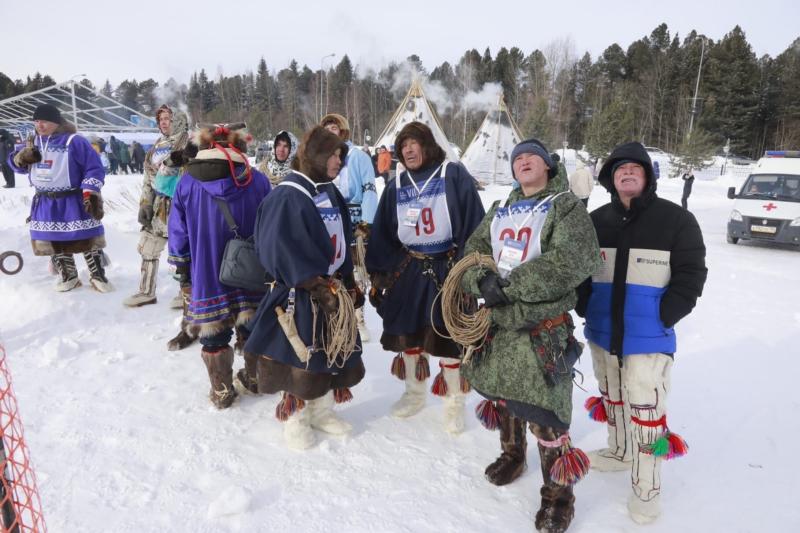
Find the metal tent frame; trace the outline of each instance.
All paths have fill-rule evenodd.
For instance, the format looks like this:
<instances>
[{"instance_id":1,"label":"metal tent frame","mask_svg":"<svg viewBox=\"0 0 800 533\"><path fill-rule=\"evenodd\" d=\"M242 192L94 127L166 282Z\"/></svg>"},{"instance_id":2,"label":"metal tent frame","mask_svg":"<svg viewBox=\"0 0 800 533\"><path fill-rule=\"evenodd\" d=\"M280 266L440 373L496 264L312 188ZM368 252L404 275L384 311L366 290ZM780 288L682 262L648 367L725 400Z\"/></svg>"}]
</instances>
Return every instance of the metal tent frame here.
<instances>
[{"instance_id":1,"label":"metal tent frame","mask_svg":"<svg viewBox=\"0 0 800 533\"><path fill-rule=\"evenodd\" d=\"M79 131L90 132L94 131L113 132L135 131L140 132L159 132L153 119L101 93L74 80L69 80L45 88L9 98L0 101L0 127L6 127L22 129L30 129L33 112L38 105L48 103L56 106L69 121L70 118ZM92 95L92 100L88 100L75 92L77 87Z\"/></svg>"}]
</instances>

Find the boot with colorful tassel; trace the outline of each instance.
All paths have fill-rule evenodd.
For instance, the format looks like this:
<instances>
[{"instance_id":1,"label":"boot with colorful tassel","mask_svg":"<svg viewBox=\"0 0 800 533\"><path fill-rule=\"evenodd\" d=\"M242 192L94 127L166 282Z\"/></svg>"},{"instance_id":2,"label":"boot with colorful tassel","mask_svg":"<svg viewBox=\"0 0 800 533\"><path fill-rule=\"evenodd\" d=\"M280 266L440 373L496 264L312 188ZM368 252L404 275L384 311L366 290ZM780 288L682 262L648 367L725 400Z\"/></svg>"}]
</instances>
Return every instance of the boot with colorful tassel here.
<instances>
[{"instance_id":1,"label":"boot with colorful tassel","mask_svg":"<svg viewBox=\"0 0 800 533\"><path fill-rule=\"evenodd\" d=\"M312 428L333 435L344 435L349 434L352 430L352 425L338 417L333 410L334 402L334 392L330 391L321 397L307 402L307 409L310 413L309 423Z\"/></svg>"},{"instance_id":2,"label":"boot with colorful tassel","mask_svg":"<svg viewBox=\"0 0 800 533\"><path fill-rule=\"evenodd\" d=\"M418 348L406 351L396 356L392 364L392 374L405 382L405 391L401 397L391 408L391 412L394 417L403 418L410 417L423 409L426 402L426 381L430 374L428 355Z\"/></svg>"},{"instance_id":3,"label":"boot with colorful tassel","mask_svg":"<svg viewBox=\"0 0 800 533\"><path fill-rule=\"evenodd\" d=\"M531 423L531 430L537 439L543 478L544 481L540 491L542 499L540 508L535 517L535 526L537 531L549 533L562 533L567 530L574 516L574 502L573 485L585 477L589 469L589 460L585 453L579 449L572 447L568 432Z\"/></svg>"},{"instance_id":4,"label":"boot with colorful tassel","mask_svg":"<svg viewBox=\"0 0 800 533\"><path fill-rule=\"evenodd\" d=\"M689 448L679 436L669 431L666 416L666 398L669 391L669 378L673 359L663 354L638 354L633 356L626 357L623 369L623 385L630 403L633 451L633 458L631 478L632 486L632 493L629 497L627 505L631 519L640 524L647 524L656 520L661 514L660 501L661 482L660 477L661 464L663 460L683 456Z\"/></svg>"},{"instance_id":5,"label":"boot with colorful tassel","mask_svg":"<svg viewBox=\"0 0 800 533\"><path fill-rule=\"evenodd\" d=\"M589 414L589 418L596 421L607 423L608 439L608 447L588 452L592 469L603 472L622 471L630 470L632 463L632 447L630 433L630 410L628 405L624 403L619 358L593 343L589 343L591 350L595 375L598 381L601 396L588 398L584 405Z\"/></svg>"},{"instance_id":6,"label":"boot with colorful tassel","mask_svg":"<svg viewBox=\"0 0 800 533\"><path fill-rule=\"evenodd\" d=\"M501 486L509 484L521 476L527 467L526 462L527 443L526 434L526 422L522 419L511 415L505 406L499 404L496 408L499 418L500 439L502 454L485 469L485 478L494 485Z\"/></svg>"},{"instance_id":7,"label":"boot with colorful tassel","mask_svg":"<svg viewBox=\"0 0 800 533\"><path fill-rule=\"evenodd\" d=\"M316 440L314 433L310 423L310 413L305 401L289 393L284 392L283 397L276 407L276 418L285 424L283 430L285 442L288 448L294 450L306 450L315 444Z\"/></svg>"},{"instance_id":8,"label":"boot with colorful tassel","mask_svg":"<svg viewBox=\"0 0 800 533\"><path fill-rule=\"evenodd\" d=\"M459 434L463 432L465 426L464 413L465 395L470 389L466 381L460 375L460 359L442 357L439 361L440 371L433 383L431 390L434 395L442 397L444 401L444 421L446 432L453 434Z\"/></svg>"}]
</instances>

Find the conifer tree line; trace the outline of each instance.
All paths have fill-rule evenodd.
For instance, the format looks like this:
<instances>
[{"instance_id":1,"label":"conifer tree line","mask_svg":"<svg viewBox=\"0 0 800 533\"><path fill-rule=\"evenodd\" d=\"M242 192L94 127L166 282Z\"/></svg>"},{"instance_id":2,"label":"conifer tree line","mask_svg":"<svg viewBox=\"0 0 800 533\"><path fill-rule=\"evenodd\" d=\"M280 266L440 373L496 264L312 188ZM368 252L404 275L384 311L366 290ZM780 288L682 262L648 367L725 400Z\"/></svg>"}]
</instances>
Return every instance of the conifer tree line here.
<instances>
[{"instance_id":1,"label":"conifer tree line","mask_svg":"<svg viewBox=\"0 0 800 533\"><path fill-rule=\"evenodd\" d=\"M408 71L408 64L441 88L445 98L431 98L450 141L466 149L487 110L466 106L467 96L492 83L501 86L510 112L524 134L542 139L555 151L566 141L570 147L585 147L592 155L603 156L617 143L632 139L673 152L686 150L688 127L694 106L695 116L691 138L720 149L729 138L732 154L758 158L765 149L800 149L800 37L776 57L757 57L739 25L717 42L693 31L684 37L671 33L665 23L624 49L614 42L594 59L588 52L578 57L569 38L557 40L539 50L525 51L518 47L466 51L456 63L445 62L430 69L419 54L410 55L405 64L392 63L379 69L357 68L346 55L321 72L292 60L285 68L268 63L268 55L261 59L254 72L212 77L203 69L193 74L188 83L125 80L114 88L107 80L100 91L143 113L152 114L161 102L188 109L194 121L212 122L245 120L256 139L268 139L284 128L300 135L328 111L341 113L349 118L354 142L362 144L368 131L374 141L401 102L409 83L398 88L398 79ZM0 97L5 98L54 84L54 79L42 74L14 82L0 72ZM702 73L695 107L695 86L703 48ZM88 79L83 84L95 87Z\"/></svg>"}]
</instances>

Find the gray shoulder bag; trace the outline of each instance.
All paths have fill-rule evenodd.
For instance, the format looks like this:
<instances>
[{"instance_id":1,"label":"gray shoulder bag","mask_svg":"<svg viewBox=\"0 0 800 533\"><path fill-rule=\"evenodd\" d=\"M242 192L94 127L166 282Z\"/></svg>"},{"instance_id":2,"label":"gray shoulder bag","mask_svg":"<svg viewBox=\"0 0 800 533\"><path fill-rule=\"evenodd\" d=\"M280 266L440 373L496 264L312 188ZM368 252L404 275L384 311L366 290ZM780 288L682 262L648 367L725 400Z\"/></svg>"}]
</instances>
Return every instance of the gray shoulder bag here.
<instances>
[{"instance_id":1,"label":"gray shoulder bag","mask_svg":"<svg viewBox=\"0 0 800 533\"><path fill-rule=\"evenodd\" d=\"M241 238L238 233L238 227L225 200L214 197L213 199L219 207L230 229L234 234L234 238L228 241L224 249L222 260L220 267L219 281L223 284L238 288L261 292L267 292L266 273L260 262L256 252L253 237L246 239Z\"/></svg>"}]
</instances>

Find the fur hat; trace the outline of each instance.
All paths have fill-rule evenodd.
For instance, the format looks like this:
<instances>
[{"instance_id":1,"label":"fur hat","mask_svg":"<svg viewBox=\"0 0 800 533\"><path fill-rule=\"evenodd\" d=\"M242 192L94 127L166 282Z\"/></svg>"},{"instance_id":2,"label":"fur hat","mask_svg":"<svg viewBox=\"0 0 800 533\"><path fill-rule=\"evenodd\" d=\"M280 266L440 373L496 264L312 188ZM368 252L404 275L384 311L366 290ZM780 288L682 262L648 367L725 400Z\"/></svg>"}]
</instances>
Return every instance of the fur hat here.
<instances>
[{"instance_id":1,"label":"fur hat","mask_svg":"<svg viewBox=\"0 0 800 533\"><path fill-rule=\"evenodd\" d=\"M40 104L35 110L33 114L33 120L43 120L59 124L63 124L64 120L59 109L54 105L44 103L46 104Z\"/></svg>"},{"instance_id":2,"label":"fur hat","mask_svg":"<svg viewBox=\"0 0 800 533\"><path fill-rule=\"evenodd\" d=\"M164 104L162 104L157 110L155 114L155 119L157 124L158 123L160 119L160 115L163 113L168 113L171 118L174 114L172 110L168 105Z\"/></svg>"},{"instance_id":3,"label":"fur hat","mask_svg":"<svg viewBox=\"0 0 800 533\"><path fill-rule=\"evenodd\" d=\"M243 153L247 151L247 145L252 139L251 135L246 132L246 124L242 122L238 123L210 124L198 124L199 129L194 132L193 139L194 144L201 150L209 149L215 143L225 147L233 147Z\"/></svg>"},{"instance_id":4,"label":"fur hat","mask_svg":"<svg viewBox=\"0 0 800 533\"><path fill-rule=\"evenodd\" d=\"M399 161L405 166L405 162L402 152L402 146L404 141L410 138L415 140L421 145L423 152L423 166L437 165L446 159L446 155L442 147L437 144L432 131L425 123L413 121L405 125L398 134L394 144Z\"/></svg>"},{"instance_id":5,"label":"fur hat","mask_svg":"<svg viewBox=\"0 0 800 533\"><path fill-rule=\"evenodd\" d=\"M341 149L340 157L343 165L348 151L348 146L344 141L334 134L328 131L322 126L316 126L307 132L299 148L297 157L294 162L295 167L317 183L327 182L331 179L327 175L327 160L337 149Z\"/></svg>"},{"instance_id":6,"label":"fur hat","mask_svg":"<svg viewBox=\"0 0 800 533\"><path fill-rule=\"evenodd\" d=\"M320 122L320 126L324 126L330 123L335 123L338 127L340 131L340 138L344 141L350 140L350 128L348 120L342 115L334 113L331 113L324 116Z\"/></svg>"}]
</instances>

